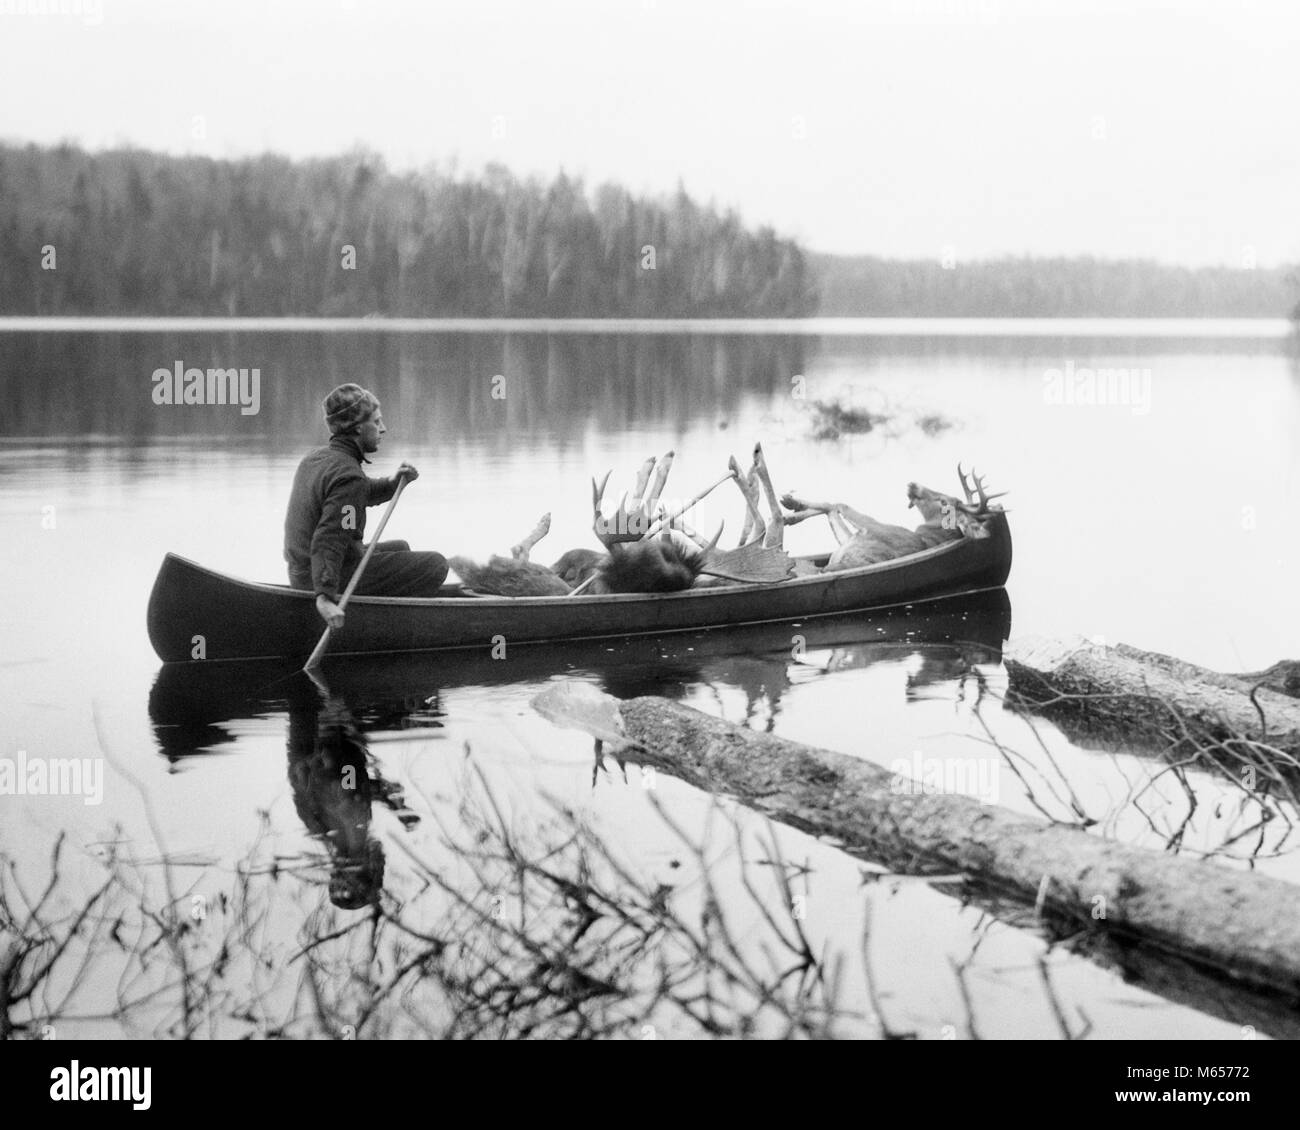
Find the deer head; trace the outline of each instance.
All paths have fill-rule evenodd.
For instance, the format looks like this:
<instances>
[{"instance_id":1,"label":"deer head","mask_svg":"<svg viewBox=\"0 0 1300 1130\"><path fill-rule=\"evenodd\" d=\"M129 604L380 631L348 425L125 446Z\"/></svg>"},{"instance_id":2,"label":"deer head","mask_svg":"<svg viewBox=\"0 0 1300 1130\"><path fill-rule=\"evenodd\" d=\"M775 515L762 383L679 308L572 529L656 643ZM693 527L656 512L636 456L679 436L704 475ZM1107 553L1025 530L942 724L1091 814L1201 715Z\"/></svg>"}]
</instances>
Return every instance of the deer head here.
<instances>
[{"instance_id":1,"label":"deer head","mask_svg":"<svg viewBox=\"0 0 1300 1130\"><path fill-rule=\"evenodd\" d=\"M984 479L972 470L970 483L959 463L958 474L967 501L963 502L955 497L921 486L914 482L908 485L909 507L915 506L921 512L925 524L960 531L963 535L977 539L989 537L988 522L995 515L1003 512L1002 506L991 506L992 499L1002 497L1006 492L989 495L984 488Z\"/></svg>"}]
</instances>

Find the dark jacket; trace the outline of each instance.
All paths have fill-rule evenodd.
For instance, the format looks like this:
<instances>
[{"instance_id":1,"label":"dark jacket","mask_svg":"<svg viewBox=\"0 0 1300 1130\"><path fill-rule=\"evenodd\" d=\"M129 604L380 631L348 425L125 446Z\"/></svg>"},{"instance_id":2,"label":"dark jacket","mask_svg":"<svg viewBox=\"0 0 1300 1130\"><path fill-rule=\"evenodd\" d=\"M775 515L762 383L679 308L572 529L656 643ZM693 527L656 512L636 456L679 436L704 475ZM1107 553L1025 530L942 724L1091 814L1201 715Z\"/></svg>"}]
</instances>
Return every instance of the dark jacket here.
<instances>
[{"instance_id":1,"label":"dark jacket","mask_svg":"<svg viewBox=\"0 0 1300 1130\"><path fill-rule=\"evenodd\" d=\"M328 444L309 453L300 463L296 473L286 515L284 550L291 586L311 590L337 601L348 577L361 559L367 507L388 501L396 491L397 478L369 479L360 465L368 461L355 437L336 435Z\"/></svg>"}]
</instances>

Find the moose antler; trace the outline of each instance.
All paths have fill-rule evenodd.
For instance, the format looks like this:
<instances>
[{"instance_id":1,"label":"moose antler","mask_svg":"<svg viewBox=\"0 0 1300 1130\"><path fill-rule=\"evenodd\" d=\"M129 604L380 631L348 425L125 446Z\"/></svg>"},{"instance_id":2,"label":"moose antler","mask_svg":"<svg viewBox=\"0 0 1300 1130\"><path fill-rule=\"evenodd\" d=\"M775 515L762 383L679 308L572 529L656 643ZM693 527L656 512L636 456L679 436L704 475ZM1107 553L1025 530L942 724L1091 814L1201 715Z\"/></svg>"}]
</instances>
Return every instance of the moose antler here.
<instances>
[{"instance_id":1,"label":"moose antler","mask_svg":"<svg viewBox=\"0 0 1300 1130\"><path fill-rule=\"evenodd\" d=\"M646 488L656 464L655 456L649 456L643 463L638 471L632 497L633 506L642 506Z\"/></svg>"},{"instance_id":2,"label":"moose antler","mask_svg":"<svg viewBox=\"0 0 1300 1130\"><path fill-rule=\"evenodd\" d=\"M683 535L691 541L700 549L707 551L715 550L725 527L725 520L719 523L718 529L712 539L707 540L685 521L684 517L677 515L668 524L669 531L674 531Z\"/></svg>"},{"instance_id":3,"label":"moose antler","mask_svg":"<svg viewBox=\"0 0 1300 1130\"><path fill-rule=\"evenodd\" d=\"M593 477L593 531L598 540L608 549L617 544L640 541L651 528L655 511L675 454L670 451L662 459L648 458L639 469L635 486L635 495L630 505L626 493L620 500L619 507L612 518L605 518L602 511L604 494L612 471L608 472L598 484Z\"/></svg>"},{"instance_id":4,"label":"moose antler","mask_svg":"<svg viewBox=\"0 0 1300 1130\"><path fill-rule=\"evenodd\" d=\"M599 482L592 480L593 502L593 531L613 557L628 552L620 547L627 543L637 542L660 533L669 538L676 523L701 500L736 474L731 470L683 504L670 511L660 507L659 498L671 466L674 453L670 452L659 462L652 479L647 464L643 464L637 480L637 490L642 489L650 479L648 492L638 505L628 506L626 494L613 518L605 518L602 511L604 494L612 471ZM788 558L780 550L732 557L715 550L724 528L720 525L718 531L708 543L692 531L687 536L700 547L702 559L697 571L755 583L783 579L792 568ZM585 591L597 578L594 573L571 591L569 596L576 596Z\"/></svg>"}]
</instances>

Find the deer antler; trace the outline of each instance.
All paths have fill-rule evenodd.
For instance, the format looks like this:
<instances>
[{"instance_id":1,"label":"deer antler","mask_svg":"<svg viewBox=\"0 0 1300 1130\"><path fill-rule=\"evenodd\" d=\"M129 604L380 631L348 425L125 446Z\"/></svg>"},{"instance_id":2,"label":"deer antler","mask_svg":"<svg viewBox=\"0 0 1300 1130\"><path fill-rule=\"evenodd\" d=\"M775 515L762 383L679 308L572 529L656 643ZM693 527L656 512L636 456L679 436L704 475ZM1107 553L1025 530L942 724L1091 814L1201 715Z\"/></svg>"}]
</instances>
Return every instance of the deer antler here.
<instances>
[{"instance_id":1,"label":"deer antler","mask_svg":"<svg viewBox=\"0 0 1300 1130\"><path fill-rule=\"evenodd\" d=\"M967 504L973 507L976 502L976 497L971 482L968 482L967 476L960 461L957 466L957 471L963 492L965 495ZM972 468L971 477L975 478L974 468Z\"/></svg>"},{"instance_id":2,"label":"deer antler","mask_svg":"<svg viewBox=\"0 0 1300 1130\"><path fill-rule=\"evenodd\" d=\"M972 514L983 514L989 512L991 499L1002 497L1008 492L1000 492L990 495L986 493L984 482L985 477L978 475L973 466L970 474L973 486L967 481L967 477L959 461L957 471L967 503L961 508Z\"/></svg>"}]
</instances>

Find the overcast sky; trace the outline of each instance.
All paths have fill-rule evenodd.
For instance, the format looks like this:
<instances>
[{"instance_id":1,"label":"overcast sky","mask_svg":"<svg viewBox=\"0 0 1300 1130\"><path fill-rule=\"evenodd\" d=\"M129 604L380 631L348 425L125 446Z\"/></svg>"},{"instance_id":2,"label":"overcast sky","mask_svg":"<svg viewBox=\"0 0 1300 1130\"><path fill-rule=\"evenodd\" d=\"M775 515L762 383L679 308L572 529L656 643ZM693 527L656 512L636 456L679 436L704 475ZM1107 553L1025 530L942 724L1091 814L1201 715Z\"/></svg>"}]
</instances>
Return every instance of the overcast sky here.
<instances>
[{"instance_id":1,"label":"overcast sky","mask_svg":"<svg viewBox=\"0 0 1300 1130\"><path fill-rule=\"evenodd\" d=\"M737 208L749 223L770 223L816 250L936 258L949 246L958 259L1006 254L1140 256L1187 264L1300 261L1300 4L1296 0L1148 3L1111 0L791 0L633 0L468 2L349 0L272 4L255 0L0 0L0 135L7 140L74 141L96 148L127 143L170 152L234 156L274 149L297 157L371 147L396 168L454 161L465 171L499 160L518 173L570 172L658 193L682 180L693 195ZM22 13L44 3L69 15Z\"/></svg>"}]
</instances>

